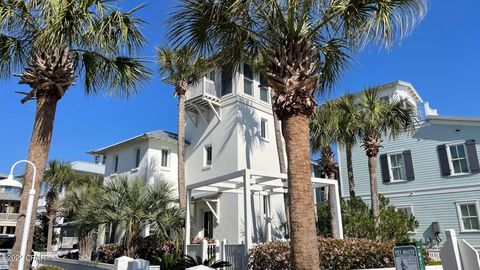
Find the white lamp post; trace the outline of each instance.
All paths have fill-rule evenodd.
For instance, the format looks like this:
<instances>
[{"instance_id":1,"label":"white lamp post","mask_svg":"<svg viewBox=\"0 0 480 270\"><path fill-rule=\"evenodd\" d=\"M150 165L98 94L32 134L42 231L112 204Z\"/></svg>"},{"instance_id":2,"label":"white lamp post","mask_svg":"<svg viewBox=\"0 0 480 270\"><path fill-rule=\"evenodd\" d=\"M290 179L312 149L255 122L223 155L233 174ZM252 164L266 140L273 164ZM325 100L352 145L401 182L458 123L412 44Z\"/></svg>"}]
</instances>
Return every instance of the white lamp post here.
<instances>
[{"instance_id":1,"label":"white lamp post","mask_svg":"<svg viewBox=\"0 0 480 270\"><path fill-rule=\"evenodd\" d=\"M27 245L29 232L32 215L34 199L36 191L35 192L36 167L33 162L26 160L20 160L13 164L11 168L10 173L6 179L0 181L0 186L9 187L22 188L22 184L18 181L14 180L13 175L14 168L21 163L26 163L30 164L33 168L33 176L31 189L29 190L27 207L25 221L23 230L19 261L18 270L23 270L25 262Z\"/></svg>"}]
</instances>

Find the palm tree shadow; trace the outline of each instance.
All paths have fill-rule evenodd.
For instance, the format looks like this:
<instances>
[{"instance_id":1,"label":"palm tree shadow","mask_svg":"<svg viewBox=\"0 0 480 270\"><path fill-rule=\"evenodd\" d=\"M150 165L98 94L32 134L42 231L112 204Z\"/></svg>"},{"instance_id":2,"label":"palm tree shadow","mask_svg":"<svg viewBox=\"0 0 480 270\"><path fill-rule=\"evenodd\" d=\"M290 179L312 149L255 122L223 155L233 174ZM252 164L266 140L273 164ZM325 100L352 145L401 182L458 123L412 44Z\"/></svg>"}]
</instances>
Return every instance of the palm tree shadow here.
<instances>
[{"instance_id":1,"label":"palm tree shadow","mask_svg":"<svg viewBox=\"0 0 480 270\"><path fill-rule=\"evenodd\" d=\"M237 123L241 129L245 144L246 166L247 169L251 169L251 156L253 153L253 148L256 142L261 140L260 127L260 122L256 116L255 109L251 105L251 101L246 104L242 103L237 103Z\"/></svg>"}]
</instances>

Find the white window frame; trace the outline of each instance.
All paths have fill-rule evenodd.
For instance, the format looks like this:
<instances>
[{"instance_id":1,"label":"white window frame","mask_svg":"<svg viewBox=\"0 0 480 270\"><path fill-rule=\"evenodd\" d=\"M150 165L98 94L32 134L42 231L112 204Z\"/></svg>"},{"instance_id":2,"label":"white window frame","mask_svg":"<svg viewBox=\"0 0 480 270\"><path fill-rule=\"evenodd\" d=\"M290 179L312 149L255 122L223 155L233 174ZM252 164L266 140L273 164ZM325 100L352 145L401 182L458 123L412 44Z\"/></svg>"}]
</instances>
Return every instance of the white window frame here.
<instances>
[{"instance_id":1,"label":"white window frame","mask_svg":"<svg viewBox=\"0 0 480 270\"><path fill-rule=\"evenodd\" d=\"M242 75L244 80L243 81L243 93L247 96L254 98L255 96L255 74L254 74L251 66L245 63L244 63L242 67L243 70ZM252 78L249 78L245 76L245 65L247 65L249 66L251 71L252 71ZM250 84L251 82L251 94L246 93L245 88L245 81L248 81Z\"/></svg>"},{"instance_id":2,"label":"white window frame","mask_svg":"<svg viewBox=\"0 0 480 270\"><path fill-rule=\"evenodd\" d=\"M170 161L171 152L170 149L166 148L161 148L160 151L160 167L163 169L169 169L170 167L171 162ZM163 154L165 150L167 152L166 163L167 163L166 166L163 166Z\"/></svg>"},{"instance_id":3,"label":"white window frame","mask_svg":"<svg viewBox=\"0 0 480 270\"><path fill-rule=\"evenodd\" d=\"M464 228L463 217L461 211L461 206L464 205L470 205L474 204L475 206L477 218L480 226L480 214L479 201L477 200L468 200L466 201L457 201L456 204L457 215L460 228L460 232L480 232L480 229L472 229L474 230L468 229L468 230Z\"/></svg>"},{"instance_id":4,"label":"white window frame","mask_svg":"<svg viewBox=\"0 0 480 270\"><path fill-rule=\"evenodd\" d=\"M259 100L264 103L266 104L270 104L271 95L270 92L271 91L269 87L260 87L259 90ZM267 101L262 100L262 89L266 89L267 91Z\"/></svg>"},{"instance_id":5,"label":"white window frame","mask_svg":"<svg viewBox=\"0 0 480 270\"><path fill-rule=\"evenodd\" d=\"M396 152L388 153L387 156L388 166L390 178L390 182L395 182L395 183L408 181L407 180L406 177L406 171L404 158L403 151L398 151L400 152ZM391 156L393 156L394 155L401 155L401 157L403 160L403 165L401 169L402 171L402 176L406 179L394 179L392 167Z\"/></svg>"},{"instance_id":6,"label":"white window frame","mask_svg":"<svg viewBox=\"0 0 480 270\"><path fill-rule=\"evenodd\" d=\"M467 150L464 141L456 141L458 142L454 142L446 144L448 161L449 165L450 172L450 176L456 176L467 175L471 173L469 164L471 164L469 162ZM467 162L467 172L455 173L452 159L450 149L450 147L454 146L458 146L456 145L462 145L464 149L466 164Z\"/></svg>"},{"instance_id":7,"label":"white window frame","mask_svg":"<svg viewBox=\"0 0 480 270\"><path fill-rule=\"evenodd\" d=\"M268 125L269 121L265 118L261 118L260 121L260 138L264 140L268 140L269 136L269 130ZM262 136L262 123L264 123L264 135L266 136Z\"/></svg>"},{"instance_id":8,"label":"white window frame","mask_svg":"<svg viewBox=\"0 0 480 270\"><path fill-rule=\"evenodd\" d=\"M398 212L399 209L404 209L409 208L412 216L414 217L415 216L414 211L413 205L409 204L405 205L398 205L394 206L397 212ZM408 231L408 233L413 234L415 234L417 231L415 227L413 231Z\"/></svg>"},{"instance_id":9,"label":"white window frame","mask_svg":"<svg viewBox=\"0 0 480 270\"><path fill-rule=\"evenodd\" d=\"M213 163L213 149L212 144L206 144L205 146L204 144L203 163L203 168L211 168ZM211 148L211 157L210 164L207 163L208 154L207 152L207 148Z\"/></svg>"},{"instance_id":10,"label":"white window frame","mask_svg":"<svg viewBox=\"0 0 480 270\"><path fill-rule=\"evenodd\" d=\"M135 147L134 156L134 160L135 164L134 169L136 169L140 166L141 160L141 149L142 148L138 147L136 149ZM138 158L138 160L137 160L137 156ZM137 165L137 161L138 161L138 163ZM138 152L138 156L137 155Z\"/></svg>"}]
</instances>

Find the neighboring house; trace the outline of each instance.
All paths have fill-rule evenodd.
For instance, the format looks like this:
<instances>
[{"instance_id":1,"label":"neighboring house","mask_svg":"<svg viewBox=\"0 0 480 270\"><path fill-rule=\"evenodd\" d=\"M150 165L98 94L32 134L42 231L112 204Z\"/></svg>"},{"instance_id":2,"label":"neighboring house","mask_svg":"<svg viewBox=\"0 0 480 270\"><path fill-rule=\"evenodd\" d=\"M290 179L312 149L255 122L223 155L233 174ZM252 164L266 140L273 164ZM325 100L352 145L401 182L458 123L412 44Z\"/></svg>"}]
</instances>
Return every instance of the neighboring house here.
<instances>
[{"instance_id":1,"label":"neighboring house","mask_svg":"<svg viewBox=\"0 0 480 270\"><path fill-rule=\"evenodd\" d=\"M15 233L16 222L18 218L21 198L20 190L15 188L0 188L0 234L8 235L13 237ZM72 248L72 245L76 243L76 237L73 236L71 230L63 229L64 218L60 217L56 219L54 232L60 235L60 240L57 244L57 249L62 248ZM76 173L100 176L104 176L104 166L100 164L95 164L81 161L71 162L73 168ZM37 214L46 213L46 207L45 194L47 190L46 182L43 181L37 207ZM7 176L0 175L0 179L5 178ZM60 196L63 196L63 188L60 192Z\"/></svg>"},{"instance_id":2,"label":"neighboring house","mask_svg":"<svg viewBox=\"0 0 480 270\"><path fill-rule=\"evenodd\" d=\"M218 69L210 70L198 84L189 87L186 97L186 142L185 164L187 192L191 201L188 211L187 230L190 234L187 240L195 238L225 239L230 243L246 243L267 241L284 238L283 226L285 222L283 195L287 186L282 180L287 176L280 174L269 88L260 87L261 81L259 74L254 73L247 64L241 66L234 72ZM89 152L94 155L107 157L105 180L113 179L122 174L129 176L138 175L149 181L152 175L161 175L177 187L177 135L164 131L156 131L143 134L110 146ZM312 176L318 177L318 164L312 163ZM322 186L321 179L316 179L315 187ZM118 241L121 235L117 233L114 240ZM106 242L110 233L107 228ZM325 180L331 184L336 182L331 180ZM248 196L243 195L248 192Z\"/></svg>"},{"instance_id":3,"label":"neighboring house","mask_svg":"<svg viewBox=\"0 0 480 270\"><path fill-rule=\"evenodd\" d=\"M479 159L477 154L480 150L480 118L441 116L424 102L410 83L399 81L382 86L380 94L391 99L406 98L411 106L415 107L418 112L417 116L418 124L414 133L410 134L403 134L394 140L385 135L379 155L377 170L378 192L389 198L391 203L400 211L414 215L419 222L419 227L410 233L413 239L421 240L429 246L441 246L445 238L443 231L454 228L458 236L476 247L480 247L480 224L479 220L480 182L480 176ZM353 168L357 195L369 202L370 197L368 163L364 150L359 142L352 150ZM342 197L349 197L345 150L339 147L338 152L341 168Z\"/></svg>"}]
</instances>

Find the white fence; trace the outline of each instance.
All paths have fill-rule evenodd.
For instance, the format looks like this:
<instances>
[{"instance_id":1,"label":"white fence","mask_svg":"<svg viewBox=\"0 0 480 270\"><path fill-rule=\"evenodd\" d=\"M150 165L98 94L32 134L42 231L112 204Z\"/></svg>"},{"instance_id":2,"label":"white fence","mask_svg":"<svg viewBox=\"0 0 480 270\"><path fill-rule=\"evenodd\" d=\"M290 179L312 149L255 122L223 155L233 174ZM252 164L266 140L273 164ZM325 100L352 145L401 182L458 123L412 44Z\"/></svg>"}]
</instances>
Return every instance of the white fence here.
<instances>
[{"instance_id":1,"label":"white fence","mask_svg":"<svg viewBox=\"0 0 480 270\"><path fill-rule=\"evenodd\" d=\"M231 263L232 267L228 267L225 269L232 270L242 270L247 269L247 254L245 254L245 246L242 244L227 244L226 240L220 241L216 240L215 244L208 244L205 239L201 244L193 244L187 246L187 255L194 257L194 258L198 256L202 258L202 260L209 259L214 257L218 260L226 261Z\"/></svg>"}]
</instances>

